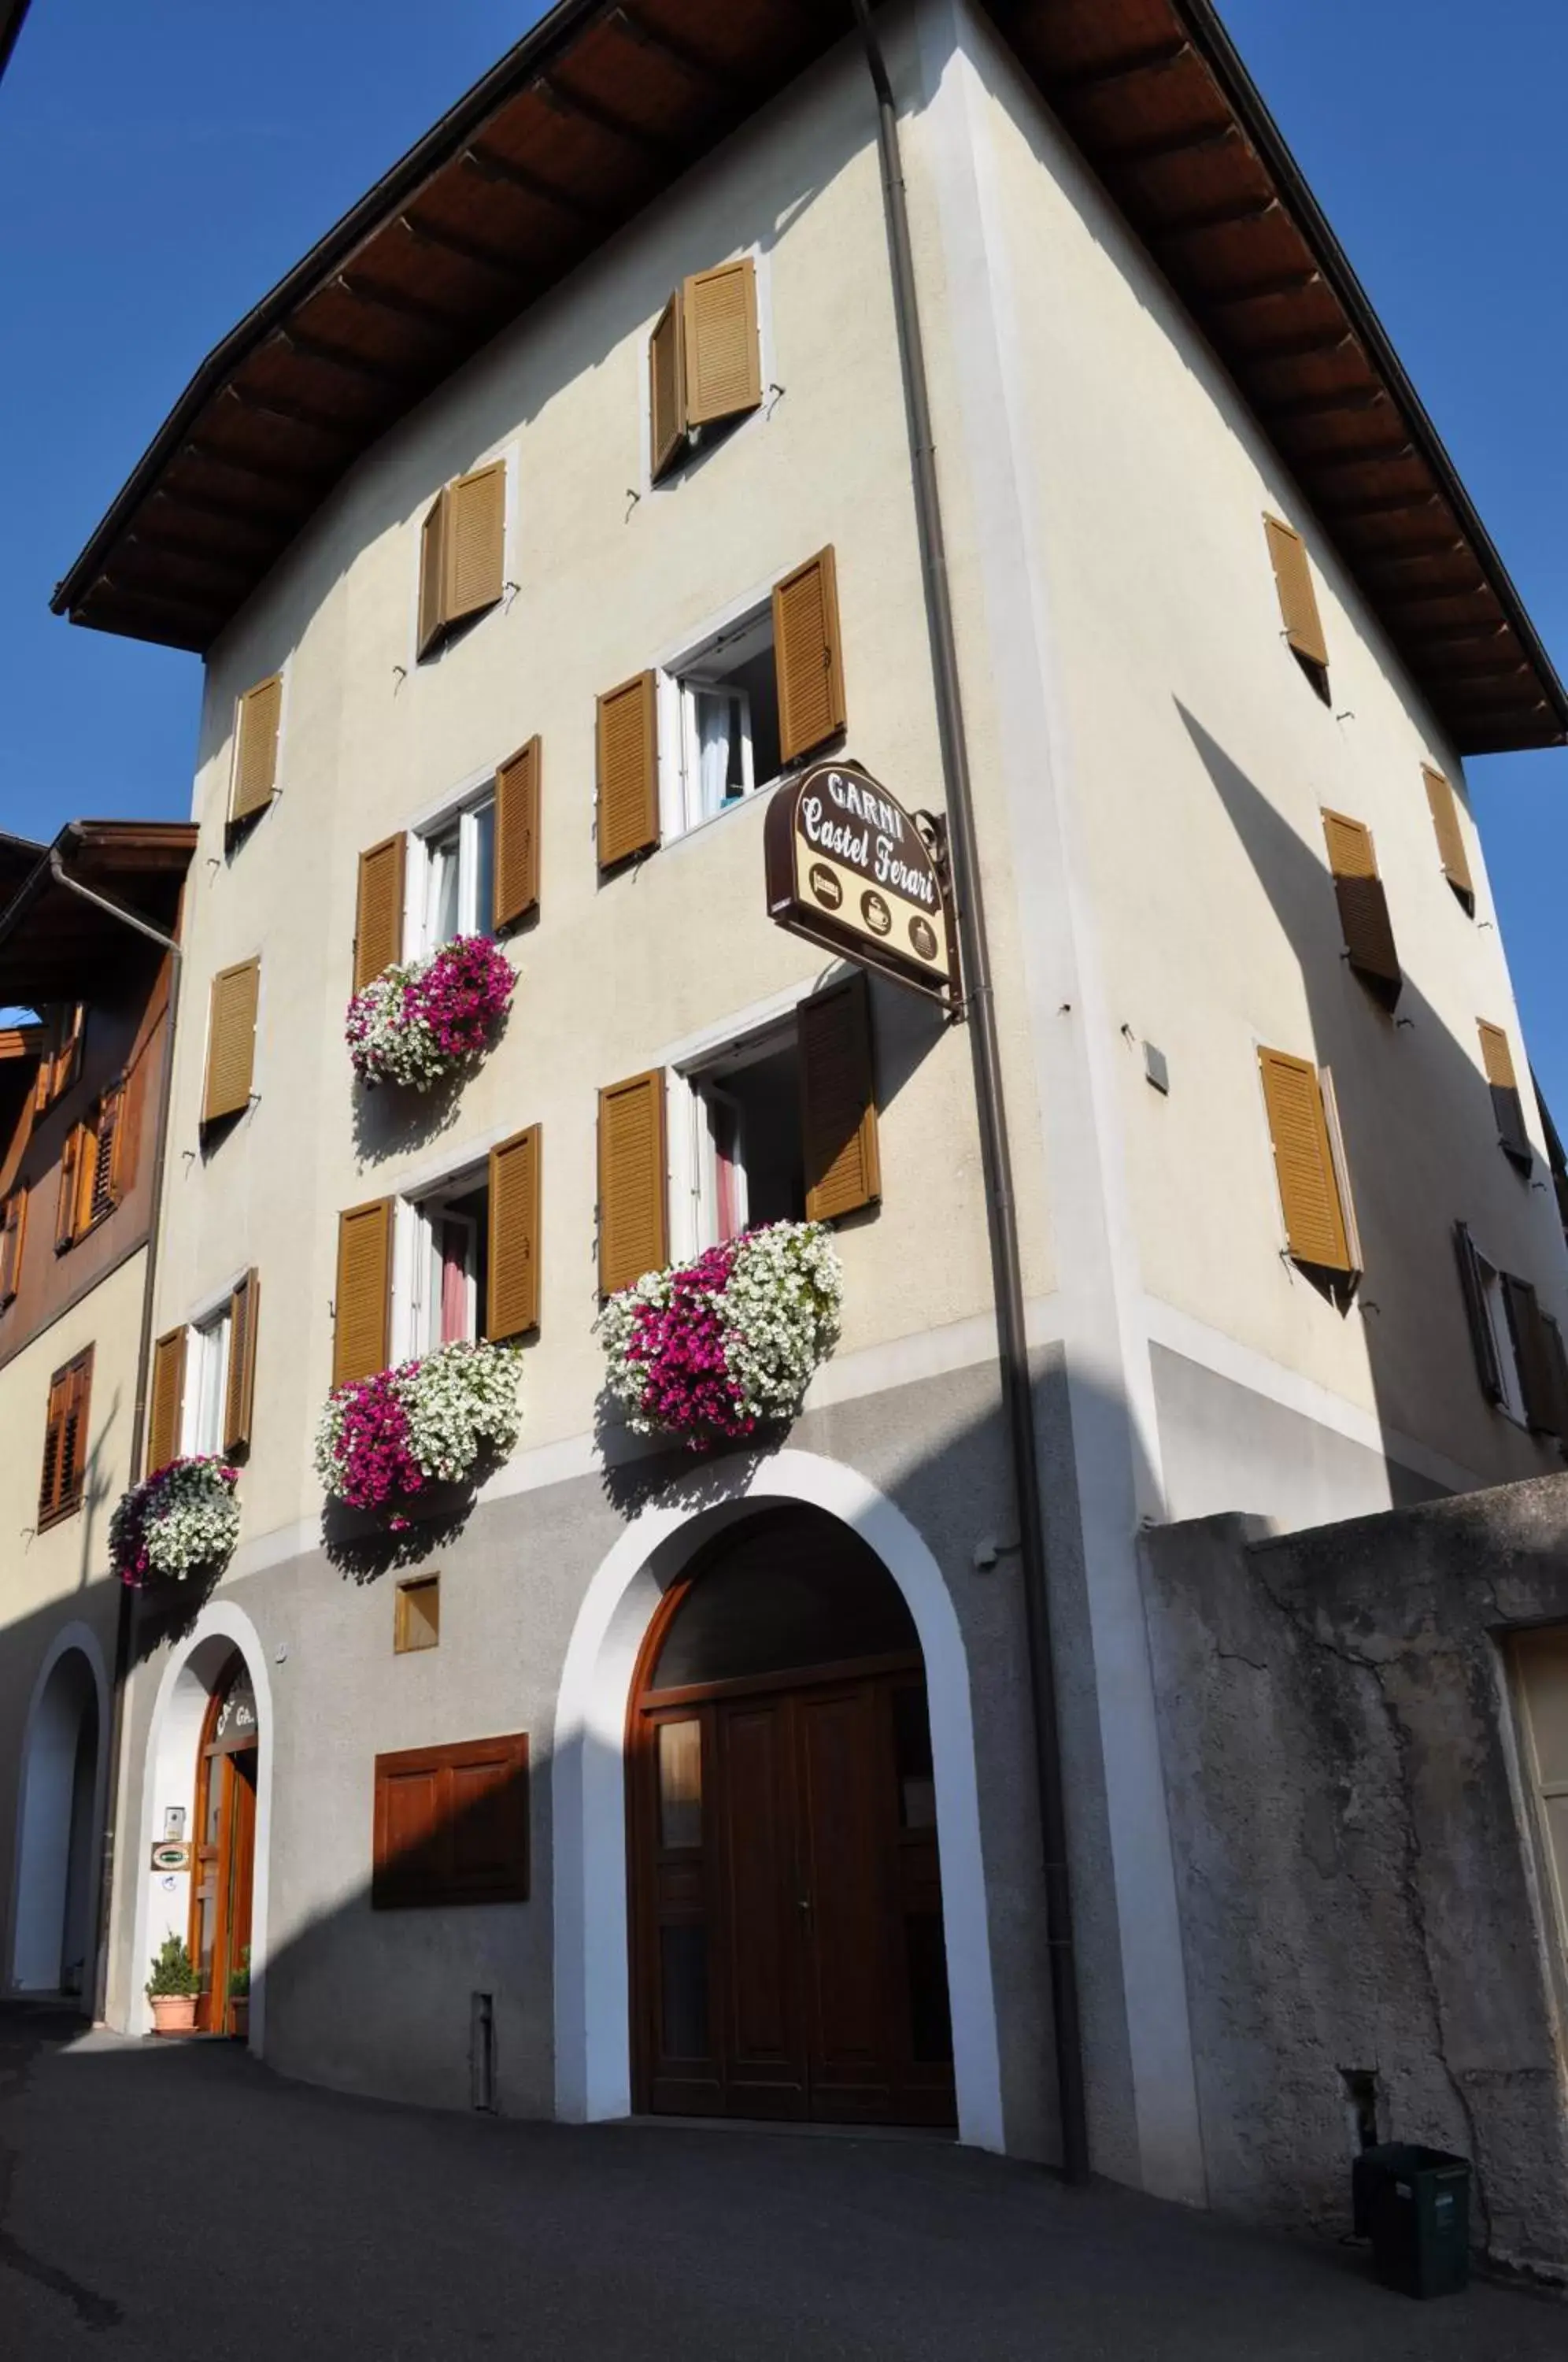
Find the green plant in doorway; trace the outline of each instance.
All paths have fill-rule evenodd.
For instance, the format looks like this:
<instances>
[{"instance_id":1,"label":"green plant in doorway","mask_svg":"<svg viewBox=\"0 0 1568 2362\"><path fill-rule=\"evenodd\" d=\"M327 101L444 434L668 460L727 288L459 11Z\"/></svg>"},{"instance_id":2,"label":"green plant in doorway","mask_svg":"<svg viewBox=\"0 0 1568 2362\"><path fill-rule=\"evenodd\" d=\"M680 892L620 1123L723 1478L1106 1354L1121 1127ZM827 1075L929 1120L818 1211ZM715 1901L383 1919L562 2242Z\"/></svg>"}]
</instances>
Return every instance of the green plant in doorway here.
<instances>
[{"instance_id":1,"label":"green plant in doorway","mask_svg":"<svg viewBox=\"0 0 1568 2362\"><path fill-rule=\"evenodd\" d=\"M200 1990L200 1979L184 1940L177 1936L169 1935L153 1960L146 1990L149 1999L195 1997Z\"/></svg>"},{"instance_id":2,"label":"green plant in doorway","mask_svg":"<svg viewBox=\"0 0 1568 2362\"><path fill-rule=\"evenodd\" d=\"M243 1948L239 1966L230 1971L228 1986L230 1999L248 1999L250 1986L250 1948L247 1946Z\"/></svg>"}]
</instances>

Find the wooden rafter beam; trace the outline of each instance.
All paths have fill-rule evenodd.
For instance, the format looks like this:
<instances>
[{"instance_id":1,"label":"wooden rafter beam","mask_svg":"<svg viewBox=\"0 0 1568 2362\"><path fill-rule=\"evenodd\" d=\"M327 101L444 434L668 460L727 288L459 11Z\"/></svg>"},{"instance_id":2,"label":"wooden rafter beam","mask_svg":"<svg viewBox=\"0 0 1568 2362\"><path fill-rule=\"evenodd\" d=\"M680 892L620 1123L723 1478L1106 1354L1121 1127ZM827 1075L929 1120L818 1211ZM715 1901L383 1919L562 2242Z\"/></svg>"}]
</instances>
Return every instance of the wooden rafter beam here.
<instances>
[{"instance_id":1,"label":"wooden rafter beam","mask_svg":"<svg viewBox=\"0 0 1568 2362\"><path fill-rule=\"evenodd\" d=\"M360 425L315 405L280 395L259 393L246 387L241 381L232 379L223 391L224 397L244 410L341 441L358 441L362 432Z\"/></svg>"},{"instance_id":2,"label":"wooden rafter beam","mask_svg":"<svg viewBox=\"0 0 1568 2362\"><path fill-rule=\"evenodd\" d=\"M531 92L556 113L579 117L625 146L631 147L667 168L680 159L681 151L679 142L633 123L619 112L563 88L558 79L541 74L530 86Z\"/></svg>"},{"instance_id":3,"label":"wooden rafter beam","mask_svg":"<svg viewBox=\"0 0 1568 2362\"><path fill-rule=\"evenodd\" d=\"M613 218L602 207L561 187L543 176L475 143L464 150L460 160L464 166L489 182L512 188L586 225L600 227Z\"/></svg>"},{"instance_id":4,"label":"wooden rafter beam","mask_svg":"<svg viewBox=\"0 0 1568 2362\"><path fill-rule=\"evenodd\" d=\"M293 534L293 524L282 522L271 508L238 502L227 501L206 494L159 485L150 496L149 505L161 504L211 518L225 524L263 529L276 535Z\"/></svg>"},{"instance_id":5,"label":"wooden rafter beam","mask_svg":"<svg viewBox=\"0 0 1568 2362\"><path fill-rule=\"evenodd\" d=\"M400 225L413 239L451 254L515 288L526 282L530 274L517 261L489 244L409 213L399 215Z\"/></svg>"},{"instance_id":6,"label":"wooden rafter beam","mask_svg":"<svg viewBox=\"0 0 1568 2362\"><path fill-rule=\"evenodd\" d=\"M348 296L367 305L417 323L448 337L467 334L469 325L466 315L390 286L356 270L337 273L329 283Z\"/></svg>"},{"instance_id":7,"label":"wooden rafter beam","mask_svg":"<svg viewBox=\"0 0 1568 2362\"><path fill-rule=\"evenodd\" d=\"M1283 211L1277 194L1250 194L1211 202L1166 217L1149 233L1157 244L1163 245L1234 226L1259 223Z\"/></svg>"},{"instance_id":8,"label":"wooden rafter beam","mask_svg":"<svg viewBox=\"0 0 1568 2362\"><path fill-rule=\"evenodd\" d=\"M698 52L690 43L649 24L632 6L623 6L613 8L610 20L637 46L662 57L694 82L724 98L733 98L740 93L735 77Z\"/></svg>"},{"instance_id":9,"label":"wooden rafter beam","mask_svg":"<svg viewBox=\"0 0 1568 2362\"><path fill-rule=\"evenodd\" d=\"M1386 390L1380 385L1364 385L1326 389L1279 398L1254 393L1253 402L1270 426L1374 410L1389 400Z\"/></svg>"},{"instance_id":10,"label":"wooden rafter beam","mask_svg":"<svg viewBox=\"0 0 1568 2362\"><path fill-rule=\"evenodd\" d=\"M245 460L215 447L196 436L188 438L181 447L181 455L204 466L215 467L274 488L280 485L297 487L301 496L312 500L320 497L325 485L337 470L332 463L308 469Z\"/></svg>"},{"instance_id":11,"label":"wooden rafter beam","mask_svg":"<svg viewBox=\"0 0 1568 2362\"><path fill-rule=\"evenodd\" d=\"M1218 290L1189 290L1189 300L1205 310L1225 310L1307 291L1321 281L1321 271L1315 266L1302 265L1287 270L1280 270L1229 288Z\"/></svg>"},{"instance_id":12,"label":"wooden rafter beam","mask_svg":"<svg viewBox=\"0 0 1568 2362\"><path fill-rule=\"evenodd\" d=\"M290 326L278 331L275 344L304 358L365 382L381 385L394 392L412 391L425 381L420 374L375 358L365 356L327 339Z\"/></svg>"},{"instance_id":13,"label":"wooden rafter beam","mask_svg":"<svg viewBox=\"0 0 1568 2362\"><path fill-rule=\"evenodd\" d=\"M1188 127L1164 131L1109 149L1104 161L1110 170L1142 166L1178 156L1218 151L1240 144L1241 135L1237 126L1232 122L1219 126Z\"/></svg>"},{"instance_id":14,"label":"wooden rafter beam","mask_svg":"<svg viewBox=\"0 0 1568 2362\"><path fill-rule=\"evenodd\" d=\"M1048 75L1048 88L1053 98L1100 90L1146 74L1164 72L1188 61L1193 56L1192 43L1187 39L1152 43L1089 65L1079 66Z\"/></svg>"}]
</instances>

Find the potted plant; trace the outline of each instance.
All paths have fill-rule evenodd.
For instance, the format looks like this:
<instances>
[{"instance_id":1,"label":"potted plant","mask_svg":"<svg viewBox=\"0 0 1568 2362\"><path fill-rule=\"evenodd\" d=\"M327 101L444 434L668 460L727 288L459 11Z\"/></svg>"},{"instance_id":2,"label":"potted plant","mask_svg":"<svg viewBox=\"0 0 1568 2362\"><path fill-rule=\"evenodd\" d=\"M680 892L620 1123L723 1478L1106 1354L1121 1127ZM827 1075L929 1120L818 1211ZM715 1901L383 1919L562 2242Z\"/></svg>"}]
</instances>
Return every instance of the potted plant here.
<instances>
[{"instance_id":1,"label":"potted plant","mask_svg":"<svg viewBox=\"0 0 1568 2362\"><path fill-rule=\"evenodd\" d=\"M155 2032L160 2035L188 2034L193 2031L196 2003L200 1987L199 1978L183 1938L170 1934L151 1964L151 1971L145 1989L152 2006Z\"/></svg>"},{"instance_id":2,"label":"potted plant","mask_svg":"<svg viewBox=\"0 0 1568 2362\"><path fill-rule=\"evenodd\" d=\"M237 2039L248 2040L250 1979L250 1949L248 1945L242 1949L240 1965L230 1972L228 1986L231 2031Z\"/></svg>"},{"instance_id":3,"label":"potted plant","mask_svg":"<svg viewBox=\"0 0 1568 2362\"><path fill-rule=\"evenodd\" d=\"M484 1455L508 1453L521 1430L517 1396L521 1358L513 1347L478 1341L456 1343L335 1390L324 1408L315 1441L316 1469L328 1493L352 1508L384 1511L393 1531L408 1527L407 1503L431 1485L463 1483Z\"/></svg>"},{"instance_id":4,"label":"potted plant","mask_svg":"<svg viewBox=\"0 0 1568 2362\"><path fill-rule=\"evenodd\" d=\"M178 1458L153 1471L122 1496L111 1518L109 1532L110 1564L123 1584L138 1588L160 1577L182 1581L197 1571L220 1566L231 1553L239 1530L240 1514L236 1493L239 1472L215 1455Z\"/></svg>"},{"instance_id":5,"label":"potted plant","mask_svg":"<svg viewBox=\"0 0 1568 2362\"><path fill-rule=\"evenodd\" d=\"M391 965L351 999L345 1021L345 1034L356 1076L368 1087L387 1081L422 1093L469 1065L487 1049L509 1004L518 978L501 946L490 936L458 936L422 962Z\"/></svg>"}]
</instances>

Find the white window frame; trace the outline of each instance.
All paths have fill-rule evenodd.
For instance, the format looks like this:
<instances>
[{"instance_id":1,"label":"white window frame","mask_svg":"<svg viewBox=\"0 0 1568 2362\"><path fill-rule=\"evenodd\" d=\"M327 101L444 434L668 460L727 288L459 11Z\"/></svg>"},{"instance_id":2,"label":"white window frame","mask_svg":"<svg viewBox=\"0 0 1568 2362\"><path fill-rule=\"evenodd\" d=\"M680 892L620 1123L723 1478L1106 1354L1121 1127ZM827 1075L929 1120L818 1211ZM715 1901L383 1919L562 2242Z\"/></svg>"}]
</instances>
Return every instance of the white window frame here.
<instances>
[{"instance_id":1,"label":"white window frame","mask_svg":"<svg viewBox=\"0 0 1568 2362\"><path fill-rule=\"evenodd\" d=\"M718 1242L718 1178L716 1149L709 1119L710 1093L723 1090L724 1076L799 1043L795 1007L787 1012L705 1048L690 1061L667 1066L667 1131L670 1188L671 1253L676 1261L690 1260ZM736 1165L739 1221L744 1228L747 1211L743 1135L736 1135L740 1152Z\"/></svg>"},{"instance_id":2,"label":"white window frame","mask_svg":"<svg viewBox=\"0 0 1568 2362\"><path fill-rule=\"evenodd\" d=\"M213 1444L204 1448L198 1442L196 1363L215 1349L220 1371L218 1394L220 1431L226 1388L232 1297L246 1275L244 1269L237 1270L224 1285L200 1300L182 1323L185 1333L185 1359L182 1395L179 1449L181 1456L191 1456L203 1448L220 1453L224 1448L221 1431ZM222 1332L223 1343L215 1349L211 1341L215 1332Z\"/></svg>"},{"instance_id":3,"label":"white window frame","mask_svg":"<svg viewBox=\"0 0 1568 2362\"><path fill-rule=\"evenodd\" d=\"M668 842L691 834L752 802L782 777L782 767L765 778L756 777L748 696L739 690L730 691L745 708L743 728L743 792L709 813L702 807L697 723L697 693L720 685L702 679L703 668L729 645L759 625L767 625L771 654L772 583L737 599L697 635L659 663L657 684L661 838Z\"/></svg>"},{"instance_id":4,"label":"white window frame","mask_svg":"<svg viewBox=\"0 0 1568 2362\"><path fill-rule=\"evenodd\" d=\"M404 958L425 959L439 946L433 931L430 908L434 843L456 824L459 833L458 934L491 933L493 911L480 912L478 907L478 825L480 815L488 809L492 813L491 871L493 879L495 776L492 768L474 775L417 818L407 830L403 927Z\"/></svg>"},{"instance_id":5,"label":"white window frame","mask_svg":"<svg viewBox=\"0 0 1568 2362\"><path fill-rule=\"evenodd\" d=\"M432 1336L431 1321L435 1305L435 1239L431 1208L488 1185L489 1168L487 1158L469 1161L399 1197L394 1204L392 1336L393 1363L419 1357L434 1349L439 1341ZM472 1256L468 1276L469 1336L477 1335L479 1318L477 1256Z\"/></svg>"}]
</instances>

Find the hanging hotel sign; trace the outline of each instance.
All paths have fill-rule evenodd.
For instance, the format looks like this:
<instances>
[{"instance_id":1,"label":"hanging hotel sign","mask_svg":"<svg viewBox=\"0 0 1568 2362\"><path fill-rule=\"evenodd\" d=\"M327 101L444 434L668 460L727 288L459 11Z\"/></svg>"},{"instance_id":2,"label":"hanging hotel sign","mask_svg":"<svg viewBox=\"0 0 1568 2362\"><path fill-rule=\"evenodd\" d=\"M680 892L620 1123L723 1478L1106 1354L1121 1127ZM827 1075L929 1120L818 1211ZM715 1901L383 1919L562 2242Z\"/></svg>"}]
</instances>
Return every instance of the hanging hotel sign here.
<instances>
[{"instance_id":1,"label":"hanging hotel sign","mask_svg":"<svg viewBox=\"0 0 1568 2362\"><path fill-rule=\"evenodd\" d=\"M866 772L851 763L823 763L775 791L764 824L768 916L787 930L944 1000L957 999L957 983L951 908L934 825L922 824Z\"/></svg>"}]
</instances>

